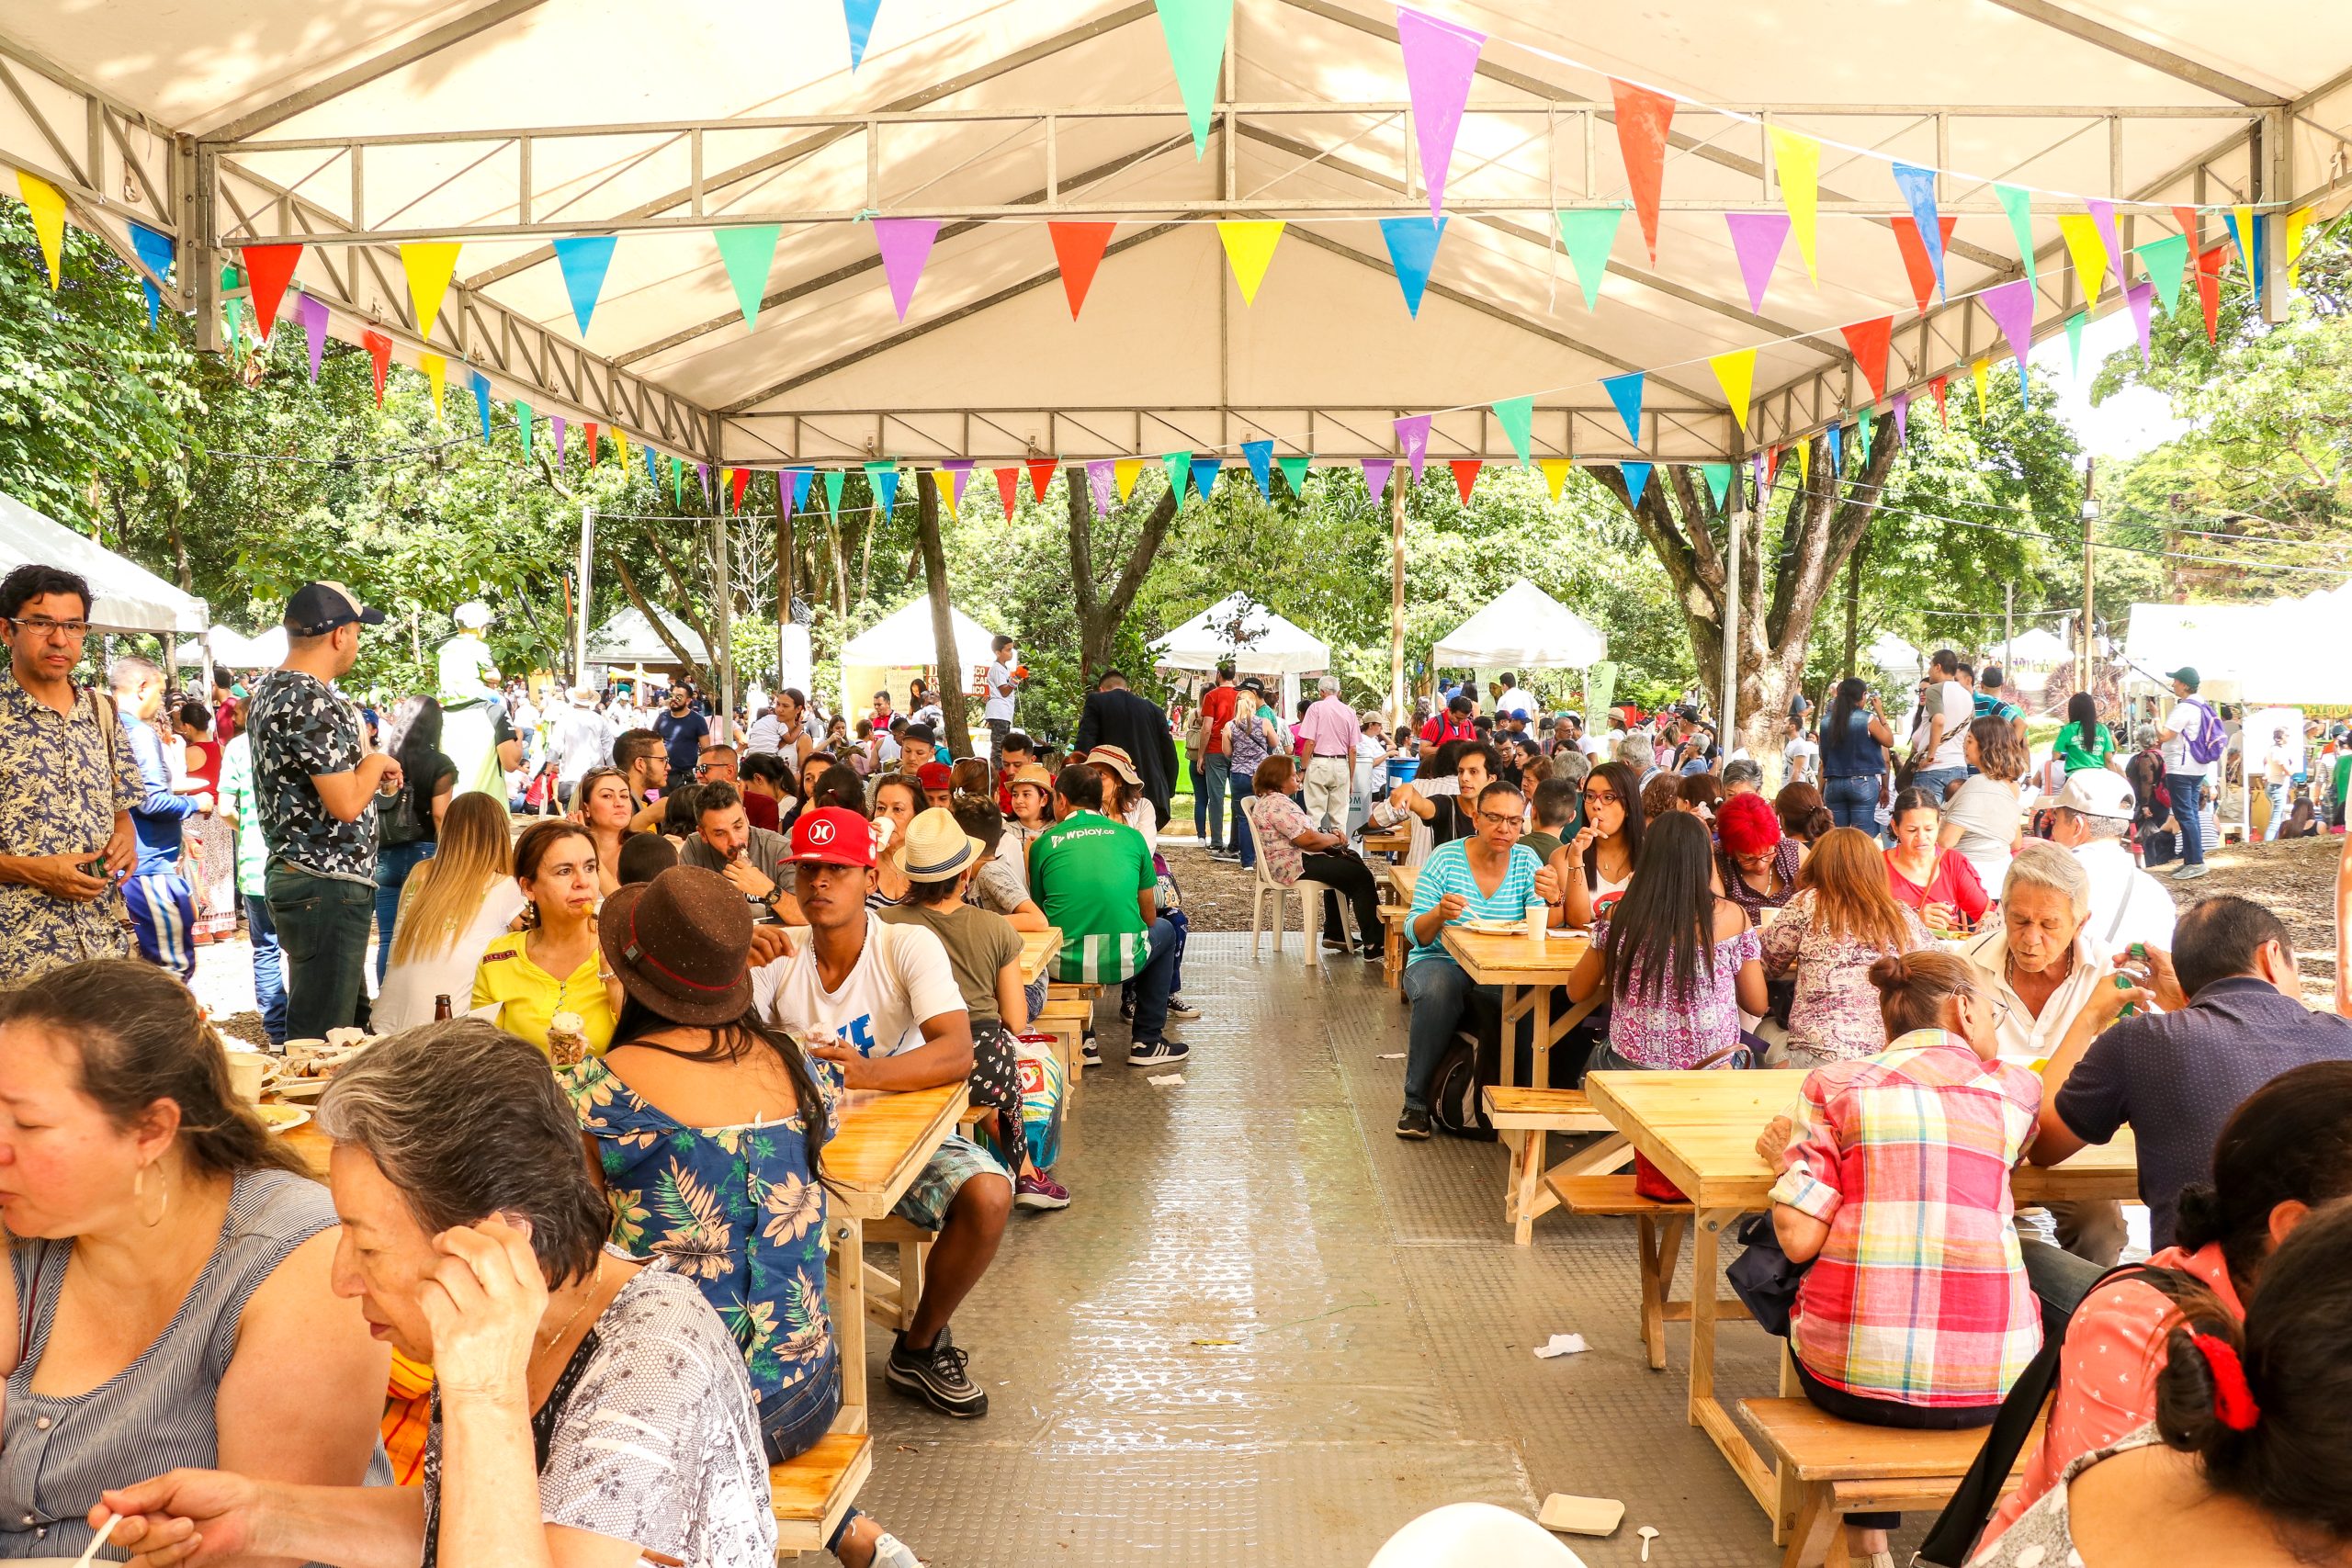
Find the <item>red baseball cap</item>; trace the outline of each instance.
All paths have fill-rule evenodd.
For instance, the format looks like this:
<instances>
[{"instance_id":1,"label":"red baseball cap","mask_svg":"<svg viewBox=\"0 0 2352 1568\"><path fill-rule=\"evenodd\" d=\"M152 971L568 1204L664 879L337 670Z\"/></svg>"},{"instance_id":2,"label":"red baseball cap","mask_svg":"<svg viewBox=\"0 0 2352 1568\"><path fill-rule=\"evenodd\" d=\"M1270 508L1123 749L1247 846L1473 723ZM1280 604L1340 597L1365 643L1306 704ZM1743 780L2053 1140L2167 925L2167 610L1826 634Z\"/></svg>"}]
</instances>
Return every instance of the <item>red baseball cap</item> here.
<instances>
[{"instance_id":1,"label":"red baseball cap","mask_svg":"<svg viewBox=\"0 0 2352 1568\"><path fill-rule=\"evenodd\" d=\"M918 775L922 787L927 791L949 789L952 785L953 771L950 766L934 761L922 765L918 771Z\"/></svg>"},{"instance_id":2,"label":"red baseball cap","mask_svg":"<svg viewBox=\"0 0 2352 1568\"><path fill-rule=\"evenodd\" d=\"M803 812L793 825L790 858L797 863L826 863L870 868L875 865L870 823L858 813L837 806Z\"/></svg>"}]
</instances>

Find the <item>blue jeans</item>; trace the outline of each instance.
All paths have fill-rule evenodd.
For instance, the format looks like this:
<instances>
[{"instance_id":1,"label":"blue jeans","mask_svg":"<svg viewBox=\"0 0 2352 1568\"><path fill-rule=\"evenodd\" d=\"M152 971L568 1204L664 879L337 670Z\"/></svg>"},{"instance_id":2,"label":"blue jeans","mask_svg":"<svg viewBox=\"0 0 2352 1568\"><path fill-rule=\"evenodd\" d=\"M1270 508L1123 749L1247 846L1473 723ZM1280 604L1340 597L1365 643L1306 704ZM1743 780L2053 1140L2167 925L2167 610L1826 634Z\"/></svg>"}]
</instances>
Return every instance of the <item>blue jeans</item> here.
<instances>
[{"instance_id":1,"label":"blue jeans","mask_svg":"<svg viewBox=\"0 0 2352 1568\"><path fill-rule=\"evenodd\" d=\"M766 1456L772 1464L782 1464L809 1450L829 1432L842 1404L842 1379L837 1351L828 1351L823 1363L794 1385L761 1398L756 1411ZM853 1506L826 1543L830 1551L862 1514Z\"/></svg>"},{"instance_id":2,"label":"blue jeans","mask_svg":"<svg viewBox=\"0 0 2352 1568\"><path fill-rule=\"evenodd\" d=\"M317 876L274 861L266 875L268 913L279 934L287 994L287 1031L292 1039L322 1039L331 1029L356 1026L365 997L364 983L375 890L369 884Z\"/></svg>"},{"instance_id":3,"label":"blue jeans","mask_svg":"<svg viewBox=\"0 0 2352 1568\"><path fill-rule=\"evenodd\" d=\"M374 910L377 929L376 976L379 987L386 973L401 891L414 867L435 853L437 843L429 840L378 848Z\"/></svg>"},{"instance_id":4,"label":"blue jeans","mask_svg":"<svg viewBox=\"0 0 2352 1568\"><path fill-rule=\"evenodd\" d=\"M1826 777L1821 789L1825 802L1837 826L1859 829L1874 837L1878 830L1876 812L1881 788L1881 774Z\"/></svg>"},{"instance_id":5,"label":"blue jeans","mask_svg":"<svg viewBox=\"0 0 2352 1568\"><path fill-rule=\"evenodd\" d=\"M1914 774L1913 786L1927 791L1940 809L1948 787L1951 783L1966 778L1968 771L1964 765L1940 769L1923 769Z\"/></svg>"},{"instance_id":6,"label":"blue jeans","mask_svg":"<svg viewBox=\"0 0 2352 1568\"><path fill-rule=\"evenodd\" d=\"M1138 1044L1156 1043L1163 1037L1180 943L1180 933L1169 918L1155 919L1148 931L1149 956L1143 968L1133 977L1136 1005L1132 1038Z\"/></svg>"},{"instance_id":7,"label":"blue jeans","mask_svg":"<svg viewBox=\"0 0 2352 1568\"><path fill-rule=\"evenodd\" d=\"M1252 833L1243 809L1244 800L1248 797L1244 791L1236 788L1231 798L1230 844L1238 856L1241 868L1245 870L1254 869L1257 859Z\"/></svg>"},{"instance_id":8,"label":"blue jeans","mask_svg":"<svg viewBox=\"0 0 2352 1568\"><path fill-rule=\"evenodd\" d=\"M252 949L253 979L257 1008L261 1013L266 1038L272 1046L283 1046L286 1036L287 998L283 976L282 955L277 931L266 897L254 893L244 896Z\"/></svg>"},{"instance_id":9,"label":"blue jeans","mask_svg":"<svg viewBox=\"0 0 2352 1568\"><path fill-rule=\"evenodd\" d=\"M1225 848L1225 818L1230 774L1229 756L1220 752L1205 756L1202 772L1204 788L1195 792L1196 831L1204 831L1214 851ZM1205 829L1198 826L1204 818Z\"/></svg>"},{"instance_id":10,"label":"blue jeans","mask_svg":"<svg viewBox=\"0 0 2352 1568\"><path fill-rule=\"evenodd\" d=\"M1459 1027L1472 992L1481 990L1499 1002L1499 987L1478 987L1452 958L1436 954L1408 964L1401 983L1411 1007L1404 1098L1406 1109L1427 1111L1430 1081Z\"/></svg>"},{"instance_id":11,"label":"blue jeans","mask_svg":"<svg viewBox=\"0 0 2352 1568\"><path fill-rule=\"evenodd\" d=\"M2201 796L2206 779L2204 775L2167 773L2165 781L2177 827L2182 861L2188 865L2200 865L2203 862Z\"/></svg>"},{"instance_id":12,"label":"blue jeans","mask_svg":"<svg viewBox=\"0 0 2352 1568\"><path fill-rule=\"evenodd\" d=\"M2290 786L2287 783L2265 785L2270 805L2269 821L2265 832L2265 841L2277 840L2287 820L2289 809L2287 803Z\"/></svg>"}]
</instances>

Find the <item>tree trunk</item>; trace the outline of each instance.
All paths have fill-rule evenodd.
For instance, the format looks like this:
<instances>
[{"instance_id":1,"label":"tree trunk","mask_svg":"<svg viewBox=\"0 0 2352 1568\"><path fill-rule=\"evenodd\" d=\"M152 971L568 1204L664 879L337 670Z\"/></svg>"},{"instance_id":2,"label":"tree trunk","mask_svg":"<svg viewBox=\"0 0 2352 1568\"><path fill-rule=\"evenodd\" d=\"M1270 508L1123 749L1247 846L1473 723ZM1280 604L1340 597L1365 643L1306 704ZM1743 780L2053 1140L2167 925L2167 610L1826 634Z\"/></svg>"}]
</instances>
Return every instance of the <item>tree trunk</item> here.
<instances>
[{"instance_id":1,"label":"tree trunk","mask_svg":"<svg viewBox=\"0 0 2352 1568\"><path fill-rule=\"evenodd\" d=\"M870 570L873 538L879 518L869 510L868 518L861 533L858 591L857 603L862 605L867 601L870 590Z\"/></svg>"},{"instance_id":2,"label":"tree trunk","mask_svg":"<svg viewBox=\"0 0 2352 1568\"><path fill-rule=\"evenodd\" d=\"M1147 576L1181 504L1174 485L1163 491L1145 519L1136 541L1106 594L1095 576L1093 523L1091 486L1073 474L1067 484L1071 573L1080 638L1080 690L1091 690L1109 665L1110 653L1118 628Z\"/></svg>"},{"instance_id":3,"label":"tree trunk","mask_svg":"<svg viewBox=\"0 0 2352 1568\"><path fill-rule=\"evenodd\" d=\"M969 673L961 667L953 627L948 581L940 534L938 494L932 469L917 469L919 548L923 562L932 618L938 680L938 698L948 730L946 739L952 753L960 758L973 755L967 710L966 681Z\"/></svg>"},{"instance_id":4,"label":"tree trunk","mask_svg":"<svg viewBox=\"0 0 2352 1568\"><path fill-rule=\"evenodd\" d=\"M1858 657L1860 586L1866 558L1869 540L1867 535L1857 545L1848 562L1847 570L1848 577L1843 655L1839 667L1843 676L1857 674L1856 661Z\"/></svg>"},{"instance_id":5,"label":"tree trunk","mask_svg":"<svg viewBox=\"0 0 2352 1568\"><path fill-rule=\"evenodd\" d=\"M1766 534L1762 505L1744 515L1739 582L1727 583L1728 519L1718 527L1711 497L1692 468L1660 468L1632 509L1637 525L1669 575L1702 677L1719 714L1726 709L1722 683L1726 593L1737 593L1741 608L1736 661L1738 740L1758 758L1785 715L1788 692L1801 674L1813 626L1830 585L1861 539L1876 510L1875 500L1897 454L1891 413L1881 418L1873 431L1870 459L1841 479L1831 474L1826 446L1815 438L1810 458L1812 479L1796 489L1776 536ZM1630 502L1621 469L1605 468L1593 470L1622 502ZM1777 556L1768 602L1765 566ZM1734 484L1746 479L1735 465ZM1845 479L1857 488L1847 497Z\"/></svg>"},{"instance_id":6,"label":"tree trunk","mask_svg":"<svg viewBox=\"0 0 2352 1568\"><path fill-rule=\"evenodd\" d=\"M625 559L616 549L606 558L629 601L646 619L682 667L695 673L698 683L707 690L716 692L717 683L712 671L704 665L672 631L642 592ZM696 626L693 628L703 640L707 649L714 645L706 628Z\"/></svg>"},{"instance_id":7,"label":"tree trunk","mask_svg":"<svg viewBox=\"0 0 2352 1568\"><path fill-rule=\"evenodd\" d=\"M827 530L827 540L831 566L832 593L835 610L842 622L846 625L850 612L848 565L840 526L837 518Z\"/></svg>"}]
</instances>

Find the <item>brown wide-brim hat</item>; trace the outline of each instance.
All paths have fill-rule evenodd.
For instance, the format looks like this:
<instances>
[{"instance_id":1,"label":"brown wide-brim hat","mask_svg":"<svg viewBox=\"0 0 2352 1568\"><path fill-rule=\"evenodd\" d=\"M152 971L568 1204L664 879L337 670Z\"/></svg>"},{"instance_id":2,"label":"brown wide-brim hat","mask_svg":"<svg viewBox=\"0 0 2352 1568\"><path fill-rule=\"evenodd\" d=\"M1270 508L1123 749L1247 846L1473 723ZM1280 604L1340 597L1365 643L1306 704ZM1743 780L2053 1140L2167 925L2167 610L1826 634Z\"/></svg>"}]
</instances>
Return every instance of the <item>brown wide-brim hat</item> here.
<instances>
[{"instance_id":1,"label":"brown wide-brim hat","mask_svg":"<svg viewBox=\"0 0 2352 1568\"><path fill-rule=\"evenodd\" d=\"M713 1027L734 1022L751 1010L752 996L749 960L753 920L743 896L718 872L681 864L661 873L649 883L622 886L605 899L597 922L601 954L628 996L661 1017L677 1023Z\"/></svg>"},{"instance_id":2,"label":"brown wide-brim hat","mask_svg":"<svg viewBox=\"0 0 2352 1568\"><path fill-rule=\"evenodd\" d=\"M1084 761L1089 764L1108 767L1132 786L1141 787L1140 775L1127 751L1123 748L1113 745L1099 745L1085 754Z\"/></svg>"}]
</instances>

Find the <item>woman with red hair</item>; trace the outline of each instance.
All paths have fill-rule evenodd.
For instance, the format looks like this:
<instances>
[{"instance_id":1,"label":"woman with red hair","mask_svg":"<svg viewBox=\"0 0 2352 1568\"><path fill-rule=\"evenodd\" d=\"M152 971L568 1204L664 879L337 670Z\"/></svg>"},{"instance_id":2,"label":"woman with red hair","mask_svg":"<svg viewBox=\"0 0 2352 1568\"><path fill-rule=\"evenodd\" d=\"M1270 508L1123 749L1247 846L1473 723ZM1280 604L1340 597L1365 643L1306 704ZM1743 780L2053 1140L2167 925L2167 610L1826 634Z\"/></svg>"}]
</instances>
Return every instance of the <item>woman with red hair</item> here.
<instances>
[{"instance_id":1,"label":"woman with red hair","mask_svg":"<svg viewBox=\"0 0 2352 1568\"><path fill-rule=\"evenodd\" d=\"M1764 910L1783 907L1797 891L1798 874L1805 853L1801 840L1784 835L1773 806L1758 794L1745 793L1724 799L1717 815L1717 874L1725 896L1759 924Z\"/></svg>"}]
</instances>

